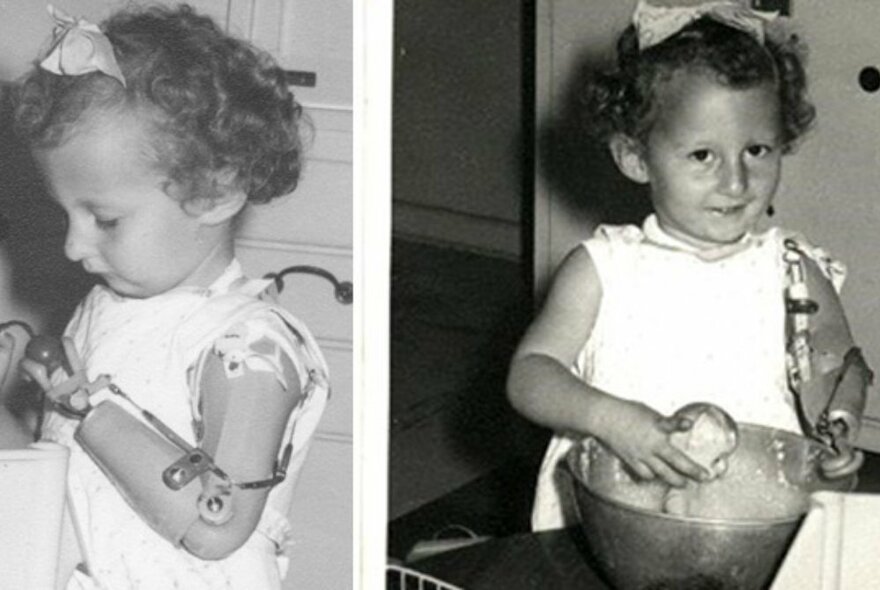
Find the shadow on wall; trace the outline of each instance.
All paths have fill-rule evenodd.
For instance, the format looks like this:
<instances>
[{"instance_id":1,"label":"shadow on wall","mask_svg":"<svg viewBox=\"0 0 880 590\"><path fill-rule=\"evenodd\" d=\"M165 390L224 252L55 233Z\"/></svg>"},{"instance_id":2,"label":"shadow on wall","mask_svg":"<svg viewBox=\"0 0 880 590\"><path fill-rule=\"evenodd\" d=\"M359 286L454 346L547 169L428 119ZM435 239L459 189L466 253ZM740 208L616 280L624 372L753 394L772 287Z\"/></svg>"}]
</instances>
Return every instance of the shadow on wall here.
<instances>
[{"instance_id":1,"label":"shadow on wall","mask_svg":"<svg viewBox=\"0 0 880 590\"><path fill-rule=\"evenodd\" d=\"M587 119L583 110L582 93L599 65L592 56L581 56L559 99L560 108L540 123L537 131L538 147L538 170L560 206L573 212L579 217L602 223L618 224L631 223L639 224L652 210L646 187L632 182L620 173L605 145L598 143L586 133Z\"/></svg>"},{"instance_id":2,"label":"shadow on wall","mask_svg":"<svg viewBox=\"0 0 880 590\"><path fill-rule=\"evenodd\" d=\"M17 140L12 130L10 94L8 86L0 86L0 168L3 172L0 176L0 247L8 273L9 294L15 307L29 308L43 321L45 330L54 334L61 333L75 306L95 281L78 266L67 260L62 252L66 220L62 210L51 201L28 150Z\"/></svg>"},{"instance_id":3,"label":"shadow on wall","mask_svg":"<svg viewBox=\"0 0 880 590\"><path fill-rule=\"evenodd\" d=\"M452 443L461 454L479 462L490 464L498 460L497 454L503 449L508 461L532 461L541 456L546 445L546 432L528 421L513 410L505 395L508 368L517 344L523 335L529 316L529 299L522 292L516 300L512 298L497 311L497 319L486 334L484 345L472 365L465 367L467 385L464 390L472 395L456 407L450 426Z\"/></svg>"},{"instance_id":4,"label":"shadow on wall","mask_svg":"<svg viewBox=\"0 0 880 590\"><path fill-rule=\"evenodd\" d=\"M623 224L640 224L652 210L646 186L632 182L619 172L606 147L588 135L586 118L582 105L582 90L599 66L592 55L581 56L566 84L557 110L540 123L536 133L538 143L536 168L553 194L554 204L584 225L584 235L588 235L596 223ZM527 423L510 408L504 396L495 394L503 391L509 360L532 314L527 293L520 293L491 312L487 310L481 317L496 319L486 340L489 344L467 372L469 385L464 391L493 392L469 399L460 405L451 423L451 439L462 454L473 457L488 457L502 449L511 455L534 459L537 448L540 458L546 443L546 431ZM500 276L491 281L496 287L504 283Z\"/></svg>"}]
</instances>

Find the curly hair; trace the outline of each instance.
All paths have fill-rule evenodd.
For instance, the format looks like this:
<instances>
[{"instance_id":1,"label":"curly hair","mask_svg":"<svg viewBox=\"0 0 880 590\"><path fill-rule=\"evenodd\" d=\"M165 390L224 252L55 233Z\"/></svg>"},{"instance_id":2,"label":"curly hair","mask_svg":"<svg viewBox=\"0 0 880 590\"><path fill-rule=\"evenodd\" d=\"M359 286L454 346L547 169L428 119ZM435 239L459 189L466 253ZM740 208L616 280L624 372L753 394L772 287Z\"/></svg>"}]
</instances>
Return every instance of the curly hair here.
<instances>
[{"instance_id":1,"label":"curly hair","mask_svg":"<svg viewBox=\"0 0 880 590\"><path fill-rule=\"evenodd\" d=\"M302 169L301 108L289 90L282 71L268 55L220 30L210 18L196 14L191 7L184 5L174 9L165 7L134 8L116 13L100 25L113 47L127 86L98 72L77 76L57 76L36 66L19 85L14 124L17 133L34 149L49 149L59 146L88 122L115 112L132 112L145 115L154 132L151 139L158 166L175 187L175 197L184 200L213 197L229 185L244 192L252 203L262 203L295 190Z\"/></svg>"},{"instance_id":2,"label":"curly hair","mask_svg":"<svg viewBox=\"0 0 880 590\"><path fill-rule=\"evenodd\" d=\"M776 85L779 98L783 148L789 152L795 143L811 126L815 117L815 109L807 97L807 82L803 64L806 56L806 49L795 34L766 34L763 45L748 34L708 18L702 18L684 28L672 38L639 52L636 30L632 25L625 29L617 42L617 67L611 71L595 74L582 96L588 133L605 142L614 134L621 133L645 142L658 115L657 88L679 70L712 75L722 84L735 89L748 89L770 82Z\"/></svg>"}]
</instances>

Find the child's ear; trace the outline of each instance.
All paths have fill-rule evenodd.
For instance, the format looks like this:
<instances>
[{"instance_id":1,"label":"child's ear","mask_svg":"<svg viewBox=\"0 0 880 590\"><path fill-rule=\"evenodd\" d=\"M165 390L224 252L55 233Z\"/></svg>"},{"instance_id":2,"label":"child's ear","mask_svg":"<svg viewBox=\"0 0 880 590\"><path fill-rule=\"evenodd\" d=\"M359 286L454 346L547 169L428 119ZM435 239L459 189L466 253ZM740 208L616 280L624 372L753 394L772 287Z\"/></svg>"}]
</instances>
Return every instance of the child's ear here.
<instances>
[{"instance_id":1,"label":"child's ear","mask_svg":"<svg viewBox=\"0 0 880 590\"><path fill-rule=\"evenodd\" d=\"M200 222L206 225L216 225L227 221L233 218L240 212L247 202L247 196L243 191L236 189L230 189L210 198L198 199L185 203L186 208L190 214L198 218Z\"/></svg>"},{"instance_id":2,"label":"child's ear","mask_svg":"<svg viewBox=\"0 0 880 590\"><path fill-rule=\"evenodd\" d=\"M230 171L221 171L213 173L214 183L210 196L197 197L183 200L183 206L187 213L206 225L215 225L226 222L236 216L247 203L247 196L244 191L236 187L234 181L234 173Z\"/></svg>"},{"instance_id":3,"label":"child's ear","mask_svg":"<svg viewBox=\"0 0 880 590\"><path fill-rule=\"evenodd\" d=\"M638 141L626 135L618 133L613 136L609 141L609 149L617 166L622 173L631 180L638 183L646 183L650 180L648 169L644 157L644 152L642 144Z\"/></svg>"},{"instance_id":4,"label":"child's ear","mask_svg":"<svg viewBox=\"0 0 880 590\"><path fill-rule=\"evenodd\" d=\"M205 200L196 205L196 210L194 212L201 222L206 225L216 225L227 221L235 217L243 208L247 202L247 196L242 190L234 189L230 189L221 194Z\"/></svg>"}]
</instances>

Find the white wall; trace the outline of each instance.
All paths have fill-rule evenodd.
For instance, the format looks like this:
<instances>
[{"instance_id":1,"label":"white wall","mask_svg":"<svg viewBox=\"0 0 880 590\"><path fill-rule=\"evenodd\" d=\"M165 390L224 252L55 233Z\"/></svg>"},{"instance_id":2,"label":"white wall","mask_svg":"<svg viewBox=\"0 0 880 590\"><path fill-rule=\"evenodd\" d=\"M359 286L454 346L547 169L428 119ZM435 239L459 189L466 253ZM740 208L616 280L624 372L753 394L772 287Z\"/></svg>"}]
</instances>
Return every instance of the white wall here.
<instances>
[{"instance_id":1,"label":"white wall","mask_svg":"<svg viewBox=\"0 0 880 590\"><path fill-rule=\"evenodd\" d=\"M635 0L617 1L542 0L537 3L536 44L536 123L539 141L543 129L554 123L565 103L576 69L584 61L599 64L609 64L613 58L613 45L619 31L626 25L635 5ZM567 196L539 167L535 182L535 279L537 288L542 291L553 271L567 252L583 239L591 234L599 220L594 212L571 199L580 195ZM539 160L549 156L546 150L540 144L536 148Z\"/></svg>"},{"instance_id":2,"label":"white wall","mask_svg":"<svg viewBox=\"0 0 880 590\"><path fill-rule=\"evenodd\" d=\"M197 0L189 3L226 25L230 31L273 53L285 69L316 71L317 85L313 88L293 88L315 130L301 184L292 195L248 211L236 243L239 256L249 274L256 277L294 265L314 265L333 272L341 281L352 278L352 12L350 0ZM352 310L336 302L329 282L309 275L290 275L286 280L281 302L311 327L330 364L333 394L300 478L291 517L295 537L286 588L343 590L352 586ZM12 80L25 71L52 27L43 2L0 0L0 80ZM7 315L42 323L48 307L17 296L14 270L3 264L10 246L19 259L23 250L41 252L37 258L51 258L48 275L65 274L67 266L59 256L62 219L43 222L44 234L32 229L24 239L0 244L0 306ZM114 8L126 4L129 0L55 0L56 7L97 22ZM8 199L21 204L12 208L22 216L39 201L39 191L30 178L17 183ZM74 293L59 290L52 304L75 304Z\"/></svg>"},{"instance_id":3,"label":"white wall","mask_svg":"<svg viewBox=\"0 0 880 590\"><path fill-rule=\"evenodd\" d=\"M393 227L394 235L495 254L516 260L520 254L523 156L521 151L523 44L522 3L505 0L482 0L478 2L448 2L444 0L398 0L394 7L395 29L393 139Z\"/></svg>"}]
</instances>

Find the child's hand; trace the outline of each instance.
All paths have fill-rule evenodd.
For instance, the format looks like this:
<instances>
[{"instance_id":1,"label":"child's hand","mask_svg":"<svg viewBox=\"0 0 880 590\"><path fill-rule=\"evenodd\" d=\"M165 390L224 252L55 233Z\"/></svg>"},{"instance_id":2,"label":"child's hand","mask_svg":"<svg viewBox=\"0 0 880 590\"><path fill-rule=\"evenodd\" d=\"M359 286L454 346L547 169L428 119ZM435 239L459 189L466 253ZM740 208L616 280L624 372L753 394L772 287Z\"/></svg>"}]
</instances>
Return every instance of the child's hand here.
<instances>
[{"instance_id":1,"label":"child's hand","mask_svg":"<svg viewBox=\"0 0 880 590\"><path fill-rule=\"evenodd\" d=\"M10 411L10 403L15 395L16 387L21 381L21 375L17 368L24 353L25 347L30 337L27 331L20 326L10 326L0 332L0 449L22 449L34 441L34 433L29 430L27 425Z\"/></svg>"},{"instance_id":2,"label":"child's hand","mask_svg":"<svg viewBox=\"0 0 880 590\"><path fill-rule=\"evenodd\" d=\"M658 478L675 487L684 487L689 479L700 481L711 477L707 471L670 443L669 435L674 432L685 431L693 425L690 420L673 417L665 417L643 404L626 400L617 400L619 405L615 413L614 422L603 440L622 461L643 479L653 479Z\"/></svg>"},{"instance_id":3,"label":"child's hand","mask_svg":"<svg viewBox=\"0 0 880 590\"><path fill-rule=\"evenodd\" d=\"M727 469L729 456L736 450L739 439L738 425L722 408L712 404L703 402L695 402L681 408L675 412L672 419L678 419L681 426L685 421L691 424L686 430L673 432L669 437L672 444L710 473L711 478L720 477Z\"/></svg>"},{"instance_id":4,"label":"child's hand","mask_svg":"<svg viewBox=\"0 0 880 590\"><path fill-rule=\"evenodd\" d=\"M14 390L16 384L20 382L20 375L18 371L18 367L30 337L27 331L19 325L11 325L0 332L0 403L5 403Z\"/></svg>"}]
</instances>

